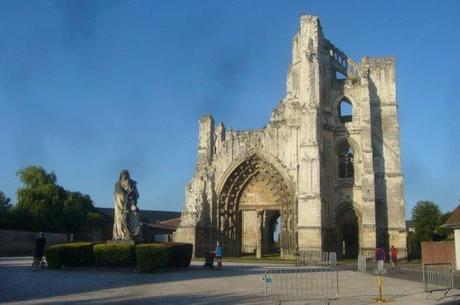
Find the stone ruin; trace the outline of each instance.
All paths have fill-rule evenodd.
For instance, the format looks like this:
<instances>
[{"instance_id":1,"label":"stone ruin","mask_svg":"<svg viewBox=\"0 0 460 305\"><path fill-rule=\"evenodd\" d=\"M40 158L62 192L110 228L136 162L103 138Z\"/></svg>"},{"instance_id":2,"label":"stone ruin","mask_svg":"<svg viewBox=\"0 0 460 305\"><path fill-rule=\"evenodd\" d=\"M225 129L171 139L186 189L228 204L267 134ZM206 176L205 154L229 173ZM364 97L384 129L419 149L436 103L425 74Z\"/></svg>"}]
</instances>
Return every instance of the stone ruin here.
<instances>
[{"instance_id":1,"label":"stone ruin","mask_svg":"<svg viewBox=\"0 0 460 305\"><path fill-rule=\"evenodd\" d=\"M194 246L194 255L199 256L214 247L216 240L222 240L226 255L236 256L246 253L255 253L259 256L279 250L284 258L294 257L298 251L334 251L341 257L355 257L359 254L373 255L376 246L396 245L402 258L406 254L405 206L400 151L400 135L397 111L395 58L391 57L363 57L360 63L356 63L324 36L318 17L305 15L300 17L300 28L292 42L292 56L287 75L286 94L273 111L268 125L258 130L237 131L216 123L211 115L203 116L199 122L198 160L194 176L186 187L186 198L180 225L175 234L175 241L191 242ZM275 242L274 231L279 231L279 242Z\"/></svg>"}]
</instances>

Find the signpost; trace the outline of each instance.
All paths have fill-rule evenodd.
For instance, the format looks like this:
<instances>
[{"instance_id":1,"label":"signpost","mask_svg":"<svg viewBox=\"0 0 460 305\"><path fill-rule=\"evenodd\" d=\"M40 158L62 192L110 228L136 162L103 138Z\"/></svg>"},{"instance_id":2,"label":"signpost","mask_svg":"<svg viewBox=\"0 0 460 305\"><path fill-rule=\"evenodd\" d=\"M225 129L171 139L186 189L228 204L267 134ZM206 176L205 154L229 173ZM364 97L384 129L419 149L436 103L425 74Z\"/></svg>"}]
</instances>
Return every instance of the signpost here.
<instances>
[{"instance_id":1,"label":"signpost","mask_svg":"<svg viewBox=\"0 0 460 305\"><path fill-rule=\"evenodd\" d=\"M383 274L387 273L384 267L384 263L386 256L385 252L383 248L377 248L375 252L375 256L377 260L377 265L375 270L375 274L377 277L377 284L379 292L379 297L370 299L370 302L380 304L389 302L393 301L391 299L387 299L383 297Z\"/></svg>"}]
</instances>

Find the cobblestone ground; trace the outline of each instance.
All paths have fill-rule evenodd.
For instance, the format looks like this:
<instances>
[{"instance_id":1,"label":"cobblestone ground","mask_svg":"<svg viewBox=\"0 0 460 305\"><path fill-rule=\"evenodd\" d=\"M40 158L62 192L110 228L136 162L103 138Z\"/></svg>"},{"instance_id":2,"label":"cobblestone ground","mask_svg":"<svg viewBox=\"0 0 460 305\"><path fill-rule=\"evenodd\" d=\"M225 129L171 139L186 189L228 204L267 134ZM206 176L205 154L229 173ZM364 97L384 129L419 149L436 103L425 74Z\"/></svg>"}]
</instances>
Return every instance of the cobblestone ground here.
<instances>
[{"instance_id":1,"label":"cobblestone ground","mask_svg":"<svg viewBox=\"0 0 460 305\"><path fill-rule=\"evenodd\" d=\"M0 302L10 304L203 304L271 304L270 300L266 299L263 294L263 265L227 262L223 271L201 270L201 262L193 262L190 269L152 274L93 270L44 270L37 272L31 272L31 258L0 258ZM436 292L427 300L420 281L397 278L386 278L384 284L384 295L394 300L391 304L413 305L434 304L460 304L460 289L455 289L449 292L448 297L436 302L442 296L442 292ZM369 299L376 296L376 278L372 275L343 270L339 272L340 298L330 303L343 305L352 304L369 304ZM403 274L405 270L397 271Z\"/></svg>"}]
</instances>

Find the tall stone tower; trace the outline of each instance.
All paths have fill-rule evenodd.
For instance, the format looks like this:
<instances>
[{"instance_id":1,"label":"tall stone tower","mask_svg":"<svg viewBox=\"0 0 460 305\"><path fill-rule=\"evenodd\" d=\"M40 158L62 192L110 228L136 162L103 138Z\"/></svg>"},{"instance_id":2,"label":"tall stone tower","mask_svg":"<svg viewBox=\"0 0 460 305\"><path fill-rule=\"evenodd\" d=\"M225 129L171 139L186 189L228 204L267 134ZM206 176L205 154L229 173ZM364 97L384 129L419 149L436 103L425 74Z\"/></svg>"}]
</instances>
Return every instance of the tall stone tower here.
<instances>
[{"instance_id":1,"label":"tall stone tower","mask_svg":"<svg viewBox=\"0 0 460 305\"><path fill-rule=\"evenodd\" d=\"M194 243L194 253L198 256L212 248L217 239L222 241L227 255L238 255L244 253L255 253L259 256L279 250L284 258L295 256L297 251L308 250L335 251L341 257L356 257L359 253L372 255L376 246L396 245L402 257L406 254L405 207L401 167L399 129L397 114L395 59L390 57L378 58L363 57L359 65L324 37L318 16L301 16L299 30L292 42L292 59L288 70L286 95L273 111L268 125L261 129L245 131L226 130L223 124L216 124L210 114L199 121L199 136L198 159L195 174L186 188L186 199L180 225L175 234L175 240Z\"/></svg>"}]
</instances>

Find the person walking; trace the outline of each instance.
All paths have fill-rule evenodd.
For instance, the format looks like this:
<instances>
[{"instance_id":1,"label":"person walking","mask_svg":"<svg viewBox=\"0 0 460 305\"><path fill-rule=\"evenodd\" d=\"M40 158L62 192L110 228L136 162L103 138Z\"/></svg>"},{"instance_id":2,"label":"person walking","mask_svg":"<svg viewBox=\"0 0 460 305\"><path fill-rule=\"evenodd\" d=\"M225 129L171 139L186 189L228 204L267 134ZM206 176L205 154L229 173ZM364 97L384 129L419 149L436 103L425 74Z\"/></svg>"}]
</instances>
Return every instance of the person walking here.
<instances>
[{"instance_id":1,"label":"person walking","mask_svg":"<svg viewBox=\"0 0 460 305\"><path fill-rule=\"evenodd\" d=\"M391 264L392 268L393 269L398 268L397 256L398 252L396 248L392 245L390 249Z\"/></svg>"},{"instance_id":2,"label":"person walking","mask_svg":"<svg viewBox=\"0 0 460 305\"><path fill-rule=\"evenodd\" d=\"M37 268L41 265L44 252L44 251L47 241L44 235L45 234L41 232L36 240L35 253L34 252L33 270L31 271L37 271Z\"/></svg>"},{"instance_id":3,"label":"person walking","mask_svg":"<svg viewBox=\"0 0 460 305\"><path fill-rule=\"evenodd\" d=\"M222 268L222 261L223 251L223 247L220 240L218 240L217 243L215 250L215 256L217 260L218 264L218 270L221 270Z\"/></svg>"}]
</instances>

